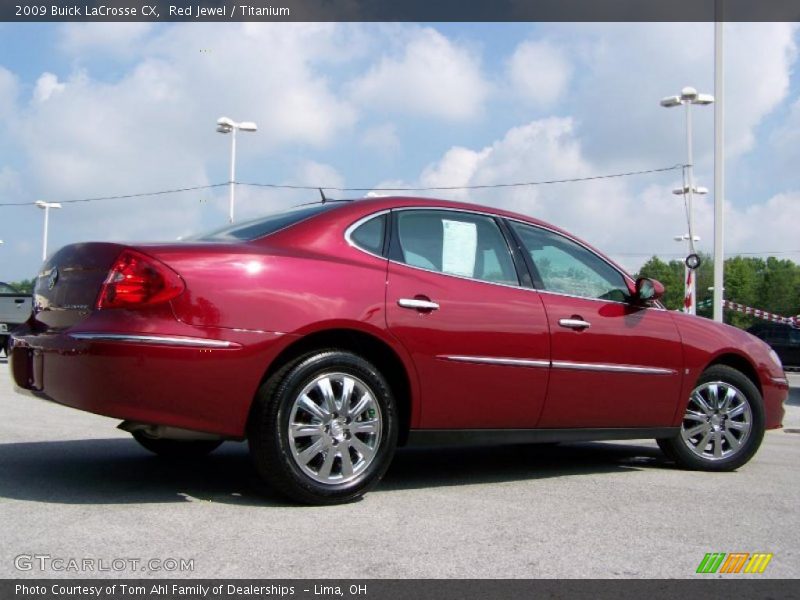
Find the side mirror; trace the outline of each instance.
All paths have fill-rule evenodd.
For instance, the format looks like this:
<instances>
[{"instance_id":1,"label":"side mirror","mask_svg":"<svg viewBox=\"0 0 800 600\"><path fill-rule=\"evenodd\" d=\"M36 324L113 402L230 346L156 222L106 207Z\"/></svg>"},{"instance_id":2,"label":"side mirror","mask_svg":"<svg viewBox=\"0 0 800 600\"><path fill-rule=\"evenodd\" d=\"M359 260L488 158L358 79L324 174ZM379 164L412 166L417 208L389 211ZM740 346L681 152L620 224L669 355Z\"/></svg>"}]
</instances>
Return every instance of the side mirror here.
<instances>
[{"instance_id":1,"label":"side mirror","mask_svg":"<svg viewBox=\"0 0 800 600\"><path fill-rule=\"evenodd\" d=\"M632 298L635 301L643 303L659 300L663 295L665 290L663 284L656 280L643 277L636 280L634 292Z\"/></svg>"}]
</instances>

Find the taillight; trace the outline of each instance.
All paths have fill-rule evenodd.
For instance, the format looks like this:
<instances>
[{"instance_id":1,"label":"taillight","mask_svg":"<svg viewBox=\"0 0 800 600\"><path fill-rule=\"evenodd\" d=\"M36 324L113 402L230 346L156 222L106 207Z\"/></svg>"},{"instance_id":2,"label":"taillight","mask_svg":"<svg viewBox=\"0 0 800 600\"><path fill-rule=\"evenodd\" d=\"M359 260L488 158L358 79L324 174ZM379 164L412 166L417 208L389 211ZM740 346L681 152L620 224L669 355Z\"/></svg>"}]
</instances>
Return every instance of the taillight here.
<instances>
[{"instance_id":1,"label":"taillight","mask_svg":"<svg viewBox=\"0 0 800 600\"><path fill-rule=\"evenodd\" d=\"M176 297L184 291L185 285L180 276L163 263L153 258L133 250L124 250L116 260L105 280L96 304L97 309L120 308L134 308L168 301Z\"/></svg>"}]
</instances>

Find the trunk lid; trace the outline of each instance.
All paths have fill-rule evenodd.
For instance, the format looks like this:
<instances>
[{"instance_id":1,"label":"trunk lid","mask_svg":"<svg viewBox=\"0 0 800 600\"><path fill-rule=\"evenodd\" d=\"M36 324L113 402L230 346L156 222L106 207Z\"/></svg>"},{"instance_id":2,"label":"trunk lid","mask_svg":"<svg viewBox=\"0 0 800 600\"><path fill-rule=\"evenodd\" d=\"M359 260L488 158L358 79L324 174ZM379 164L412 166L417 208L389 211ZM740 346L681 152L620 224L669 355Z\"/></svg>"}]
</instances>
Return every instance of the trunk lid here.
<instances>
[{"instance_id":1,"label":"trunk lid","mask_svg":"<svg viewBox=\"0 0 800 600\"><path fill-rule=\"evenodd\" d=\"M48 330L59 330L68 328L82 321L94 310L99 292L115 260L126 246L122 244L99 242L88 242L68 245L62 248L46 261L36 279L33 295L33 321Z\"/></svg>"}]
</instances>

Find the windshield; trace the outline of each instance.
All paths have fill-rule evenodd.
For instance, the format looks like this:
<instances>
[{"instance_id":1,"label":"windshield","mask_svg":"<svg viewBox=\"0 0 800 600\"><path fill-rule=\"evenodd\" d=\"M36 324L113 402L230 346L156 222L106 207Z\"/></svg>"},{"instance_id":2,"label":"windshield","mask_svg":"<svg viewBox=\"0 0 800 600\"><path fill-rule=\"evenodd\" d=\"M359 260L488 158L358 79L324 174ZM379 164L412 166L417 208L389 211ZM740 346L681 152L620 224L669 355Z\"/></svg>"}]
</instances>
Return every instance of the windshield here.
<instances>
[{"instance_id":1,"label":"windshield","mask_svg":"<svg viewBox=\"0 0 800 600\"><path fill-rule=\"evenodd\" d=\"M271 234L329 210L336 205L330 203L317 204L302 206L239 223L224 226L224 227L189 238L185 238L186 241L250 241Z\"/></svg>"}]
</instances>

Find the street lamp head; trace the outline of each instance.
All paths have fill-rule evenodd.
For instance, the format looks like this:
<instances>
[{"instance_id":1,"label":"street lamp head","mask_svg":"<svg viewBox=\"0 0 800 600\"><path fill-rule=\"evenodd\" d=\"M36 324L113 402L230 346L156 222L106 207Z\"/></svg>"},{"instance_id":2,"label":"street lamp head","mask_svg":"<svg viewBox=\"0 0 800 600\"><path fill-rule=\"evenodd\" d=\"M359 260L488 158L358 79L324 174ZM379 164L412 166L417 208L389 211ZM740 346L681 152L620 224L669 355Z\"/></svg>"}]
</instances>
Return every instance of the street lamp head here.
<instances>
[{"instance_id":1,"label":"street lamp head","mask_svg":"<svg viewBox=\"0 0 800 600\"><path fill-rule=\"evenodd\" d=\"M238 129L242 131L253 132L257 131L257 125L253 122L242 122L238 124Z\"/></svg>"},{"instance_id":2,"label":"street lamp head","mask_svg":"<svg viewBox=\"0 0 800 600\"><path fill-rule=\"evenodd\" d=\"M224 134L230 133L231 132L233 128L225 125L218 125L216 129L217 132Z\"/></svg>"},{"instance_id":3,"label":"street lamp head","mask_svg":"<svg viewBox=\"0 0 800 600\"><path fill-rule=\"evenodd\" d=\"M708 189L705 187L700 186L696 187L692 187L692 191L694 194L703 195L708 194ZM686 186L682 188L676 188L671 191L675 195L684 195L689 193L689 186Z\"/></svg>"},{"instance_id":4,"label":"street lamp head","mask_svg":"<svg viewBox=\"0 0 800 600\"><path fill-rule=\"evenodd\" d=\"M233 128L236 124L233 120L227 117L220 117L217 121L217 125L220 126L224 126L229 128Z\"/></svg>"},{"instance_id":5,"label":"street lamp head","mask_svg":"<svg viewBox=\"0 0 800 600\"><path fill-rule=\"evenodd\" d=\"M661 107L673 107L678 106L682 104L681 98L678 96L671 96L663 98L660 102Z\"/></svg>"},{"instance_id":6,"label":"street lamp head","mask_svg":"<svg viewBox=\"0 0 800 600\"><path fill-rule=\"evenodd\" d=\"M715 101L714 96L709 94L697 94L696 98L693 101L694 104L702 105L706 105L711 104Z\"/></svg>"},{"instance_id":7,"label":"street lamp head","mask_svg":"<svg viewBox=\"0 0 800 600\"><path fill-rule=\"evenodd\" d=\"M48 202L40 200L36 200L35 204L38 208L43 209L49 208L58 209L62 208L62 205L59 203Z\"/></svg>"},{"instance_id":8,"label":"street lamp head","mask_svg":"<svg viewBox=\"0 0 800 600\"><path fill-rule=\"evenodd\" d=\"M695 88L686 86L681 91L681 100L685 101L692 102L697 98L698 94L697 90Z\"/></svg>"}]
</instances>

